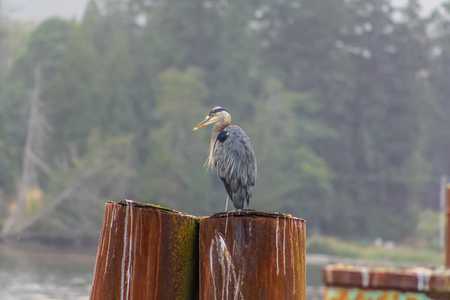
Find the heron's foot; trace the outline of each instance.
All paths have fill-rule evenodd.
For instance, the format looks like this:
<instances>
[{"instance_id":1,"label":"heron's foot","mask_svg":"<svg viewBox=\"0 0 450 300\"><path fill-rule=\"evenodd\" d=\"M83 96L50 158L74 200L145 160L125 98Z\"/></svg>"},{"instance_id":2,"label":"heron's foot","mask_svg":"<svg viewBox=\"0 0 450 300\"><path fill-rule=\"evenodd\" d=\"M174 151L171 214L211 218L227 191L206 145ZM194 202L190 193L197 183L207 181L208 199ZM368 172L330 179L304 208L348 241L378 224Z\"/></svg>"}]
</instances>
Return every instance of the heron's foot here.
<instances>
[{"instance_id":1,"label":"heron's foot","mask_svg":"<svg viewBox=\"0 0 450 300\"><path fill-rule=\"evenodd\" d=\"M254 212L255 210L247 208L242 208L244 209L238 209L235 211L240 212Z\"/></svg>"},{"instance_id":2,"label":"heron's foot","mask_svg":"<svg viewBox=\"0 0 450 300\"><path fill-rule=\"evenodd\" d=\"M242 213L251 212L255 212L255 210L251 209L247 209L243 208L245 209L236 209L228 211L226 212L231 213L229 212L236 213Z\"/></svg>"},{"instance_id":3,"label":"heron's foot","mask_svg":"<svg viewBox=\"0 0 450 300\"><path fill-rule=\"evenodd\" d=\"M119 201L118 204L125 205L133 205L137 203L133 200L125 199L123 199Z\"/></svg>"}]
</instances>

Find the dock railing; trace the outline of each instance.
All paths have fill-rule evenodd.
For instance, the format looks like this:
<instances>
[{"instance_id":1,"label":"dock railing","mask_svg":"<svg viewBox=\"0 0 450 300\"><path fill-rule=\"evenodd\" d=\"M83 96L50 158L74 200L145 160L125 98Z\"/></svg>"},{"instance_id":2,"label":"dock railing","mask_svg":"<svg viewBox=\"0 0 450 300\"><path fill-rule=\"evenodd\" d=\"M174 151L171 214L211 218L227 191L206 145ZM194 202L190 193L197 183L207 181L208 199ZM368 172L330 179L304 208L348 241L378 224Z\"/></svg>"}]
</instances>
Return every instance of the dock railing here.
<instances>
[{"instance_id":1,"label":"dock railing","mask_svg":"<svg viewBox=\"0 0 450 300\"><path fill-rule=\"evenodd\" d=\"M383 299L388 300L395 299L428 300L450 300L450 185L446 186L446 201L447 207L445 261L445 265L440 267L430 268L419 267L413 268L373 267L338 264L326 266L323 271L323 282L326 287L324 295L324 300L335 299L347 300L366 299Z\"/></svg>"}]
</instances>

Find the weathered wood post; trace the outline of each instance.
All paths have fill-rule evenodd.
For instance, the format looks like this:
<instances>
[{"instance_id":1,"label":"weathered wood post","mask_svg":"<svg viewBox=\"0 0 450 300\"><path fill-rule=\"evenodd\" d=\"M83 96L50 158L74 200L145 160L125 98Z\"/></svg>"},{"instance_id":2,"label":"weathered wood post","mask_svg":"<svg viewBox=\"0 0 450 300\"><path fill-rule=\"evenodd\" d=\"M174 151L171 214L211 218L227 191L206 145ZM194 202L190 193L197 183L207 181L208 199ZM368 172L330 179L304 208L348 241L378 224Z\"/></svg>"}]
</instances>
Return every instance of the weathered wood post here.
<instances>
[{"instance_id":1,"label":"weathered wood post","mask_svg":"<svg viewBox=\"0 0 450 300\"><path fill-rule=\"evenodd\" d=\"M251 211L224 213L200 220L200 293L200 300L234 299L275 299L306 300L306 263L305 259L306 245L306 226L303 220L286 215L262 213Z\"/></svg>"},{"instance_id":2,"label":"weathered wood post","mask_svg":"<svg viewBox=\"0 0 450 300\"><path fill-rule=\"evenodd\" d=\"M91 300L120 299L167 299L174 300L197 299L197 274L198 264L197 260L198 246L198 222L196 218L174 211L153 206L140 204L128 201L117 203L107 202L98 248L91 295Z\"/></svg>"},{"instance_id":3,"label":"weathered wood post","mask_svg":"<svg viewBox=\"0 0 450 300\"><path fill-rule=\"evenodd\" d=\"M447 269L450 269L450 185L448 185L450 184L446 185L446 195L445 193L446 201L446 234L445 253L445 265Z\"/></svg>"}]
</instances>

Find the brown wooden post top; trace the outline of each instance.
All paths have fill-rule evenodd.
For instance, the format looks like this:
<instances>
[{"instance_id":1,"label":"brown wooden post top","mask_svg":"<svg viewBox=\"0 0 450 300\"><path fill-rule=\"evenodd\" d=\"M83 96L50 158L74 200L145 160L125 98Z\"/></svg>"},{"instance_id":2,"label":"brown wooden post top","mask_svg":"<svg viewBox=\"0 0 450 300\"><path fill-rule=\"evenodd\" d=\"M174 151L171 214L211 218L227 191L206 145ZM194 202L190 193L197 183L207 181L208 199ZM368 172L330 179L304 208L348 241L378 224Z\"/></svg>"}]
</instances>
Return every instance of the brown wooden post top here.
<instances>
[{"instance_id":1,"label":"brown wooden post top","mask_svg":"<svg viewBox=\"0 0 450 300\"><path fill-rule=\"evenodd\" d=\"M200 221L200 278L200 300L222 299L279 299L306 300L306 263L305 259L306 245L306 226L305 221L288 215L263 213L252 211L244 211L218 214Z\"/></svg>"}]
</instances>

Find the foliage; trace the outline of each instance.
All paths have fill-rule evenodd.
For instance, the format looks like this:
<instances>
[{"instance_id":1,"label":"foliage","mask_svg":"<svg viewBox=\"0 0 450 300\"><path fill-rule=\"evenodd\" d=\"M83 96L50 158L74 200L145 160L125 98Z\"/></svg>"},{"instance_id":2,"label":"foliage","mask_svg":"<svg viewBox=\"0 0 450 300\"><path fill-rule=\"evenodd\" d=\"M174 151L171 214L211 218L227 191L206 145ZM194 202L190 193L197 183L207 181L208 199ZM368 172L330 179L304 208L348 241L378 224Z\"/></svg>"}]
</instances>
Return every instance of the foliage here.
<instances>
[{"instance_id":1,"label":"foliage","mask_svg":"<svg viewBox=\"0 0 450 300\"><path fill-rule=\"evenodd\" d=\"M414 236L416 240L424 246L429 248L440 249L440 226L443 220L444 220L444 216L433 211L429 210L425 210L419 213L417 228Z\"/></svg>"},{"instance_id":2,"label":"foliage","mask_svg":"<svg viewBox=\"0 0 450 300\"><path fill-rule=\"evenodd\" d=\"M39 90L40 110L47 125L44 138L39 141L40 162L49 170L37 172L37 186L26 187L41 191L44 196L27 204L31 215L52 216L30 222L21 220L29 232L95 236L104 200L125 197L161 203L196 214L208 214L224 209L225 195L221 182L201 166L207 155L208 138L206 130L192 135L191 128L214 105L223 105L232 112L233 120L248 132L255 146L259 169L255 195L252 205L255 209L291 212L307 219L311 231L348 237L402 239L418 234L425 243L435 243L426 236L435 231L434 225L427 224L421 212L424 207L435 209L437 175L450 172L448 153L448 83L450 59L448 4L430 18L425 18L417 1L406 1L402 7L388 1L352 0L218 1L90 0L82 20L72 22L52 17L35 27L7 20L7 28L0 28L0 51L0 64L8 64L0 73L0 201L2 215L17 202L18 186L23 185L24 149L29 132L27 126L31 108L31 94L37 88L33 73L42 70L42 85ZM96 178L78 190L79 175L91 170ZM76 189L80 195L54 202L67 189Z\"/></svg>"},{"instance_id":3,"label":"foliage","mask_svg":"<svg viewBox=\"0 0 450 300\"><path fill-rule=\"evenodd\" d=\"M205 209L210 205L207 201L209 188L209 180L205 171L202 167L202 161L206 155L205 147L208 143L197 136L192 136L191 127L202 117L201 113L206 111L205 101L208 95L208 91L203 81L201 72L197 69L191 68L183 72L172 68L160 73L156 95L156 108L153 112L157 125L152 129L148 143L149 154L143 167L143 176L152 180L142 182L143 194L152 195L153 201L158 201L183 210L192 210L191 203L197 203L199 207ZM197 142L192 141L197 138Z\"/></svg>"},{"instance_id":4,"label":"foliage","mask_svg":"<svg viewBox=\"0 0 450 300\"><path fill-rule=\"evenodd\" d=\"M386 266L394 264L401 265L417 265L438 266L442 265L443 257L441 253L426 247L420 248L412 248L407 246L399 245L392 247L379 246L363 244L359 242L337 239L337 238L321 236L312 236L308 242L308 251L312 253L316 253L335 256L345 258L368 261L379 262L386 265Z\"/></svg>"}]
</instances>

